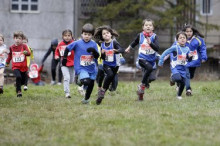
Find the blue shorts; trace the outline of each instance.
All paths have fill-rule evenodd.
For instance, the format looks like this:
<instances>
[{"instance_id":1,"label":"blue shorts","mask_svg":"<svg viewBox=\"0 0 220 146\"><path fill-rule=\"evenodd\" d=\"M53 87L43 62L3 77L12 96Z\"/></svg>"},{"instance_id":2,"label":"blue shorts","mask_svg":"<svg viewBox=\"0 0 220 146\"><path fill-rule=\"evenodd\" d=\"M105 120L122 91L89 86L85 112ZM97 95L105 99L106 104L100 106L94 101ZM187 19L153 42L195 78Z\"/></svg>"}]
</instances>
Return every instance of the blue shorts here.
<instances>
[{"instance_id":1,"label":"blue shorts","mask_svg":"<svg viewBox=\"0 0 220 146\"><path fill-rule=\"evenodd\" d=\"M79 75L80 81L81 79L90 78L91 80L95 80L97 75L97 72L91 73L86 72L88 71L82 70L81 71Z\"/></svg>"}]
</instances>

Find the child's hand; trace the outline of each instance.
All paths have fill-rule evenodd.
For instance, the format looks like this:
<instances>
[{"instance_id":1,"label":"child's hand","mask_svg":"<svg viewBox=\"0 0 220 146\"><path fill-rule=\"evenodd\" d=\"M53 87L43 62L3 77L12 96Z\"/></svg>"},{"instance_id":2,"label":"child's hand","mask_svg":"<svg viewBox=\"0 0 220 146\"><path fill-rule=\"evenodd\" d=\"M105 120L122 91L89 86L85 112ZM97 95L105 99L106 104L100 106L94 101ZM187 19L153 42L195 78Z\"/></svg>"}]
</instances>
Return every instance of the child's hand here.
<instances>
[{"instance_id":1,"label":"child's hand","mask_svg":"<svg viewBox=\"0 0 220 146\"><path fill-rule=\"evenodd\" d=\"M55 56L55 60L58 60L59 58L59 56Z\"/></svg>"},{"instance_id":2,"label":"child's hand","mask_svg":"<svg viewBox=\"0 0 220 146\"><path fill-rule=\"evenodd\" d=\"M130 51L130 47L129 47L124 51L127 53L131 52Z\"/></svg>"},{"instance_id":3,"label":"child's hand","mask_svg":"<svg viewBox=\"0 0 220 146\"><path fill-rule=\"evenodd\" d=\"M26 55L28 54L28 51L24 50L26 51L23 51L23 54Z\"/></svg>"},{"instance_id":4,"label":"child's hand","mask_svg":"<svg viewBox=\"0 0 220 146\"><path fill-rule=\"evenodd\" d=\"M207 61L203 60L202 59L202 63L205 63Z\"/></svg>"},{"instance_id":5,"label":"child's hand","mask_svg":"<svg viewBox=\"0 0 220 146\"><path fill-rule=\"evenodd\" d=\"M101 52L102 54L105 53L105 50L102 50Z\"/></svg>"},{"instance_id":6,"label":"child's hand","mask_svg":"<svg viewBox=\"0 0 220 146\"><path fill-rule=\"evenodd\" d=\"M191 52L187 55L190 57L192 57L193 56L193 52Z\"/></svg>"},{"instance_id":7,"label":"child's hand","mask_svg":"<svg viewBox=\"0 0 220 146\"><path fill-rule=\"evenodd\" d=\"M117 53L119 51L117 49L113 49L113 53Z\"/></svg>"},{"instance_id":8,"label":"child's hand","mask_svg":"<svg viewBox=\"0 0 220 146\"><path fill-rule=\"evenodd\" d=\"M5 67L9 67L9 63L6 62Z\"/></svg>"},{"instance_id":9,"label":"child's hand","mask_svg":"<svg viewBox=\"0 0 220 146\"><path fill-rule=\"evenodd\" d=\"M151 41L149 37L146 38L148 44L151 44Z\"/></svg>"}]
</instances>

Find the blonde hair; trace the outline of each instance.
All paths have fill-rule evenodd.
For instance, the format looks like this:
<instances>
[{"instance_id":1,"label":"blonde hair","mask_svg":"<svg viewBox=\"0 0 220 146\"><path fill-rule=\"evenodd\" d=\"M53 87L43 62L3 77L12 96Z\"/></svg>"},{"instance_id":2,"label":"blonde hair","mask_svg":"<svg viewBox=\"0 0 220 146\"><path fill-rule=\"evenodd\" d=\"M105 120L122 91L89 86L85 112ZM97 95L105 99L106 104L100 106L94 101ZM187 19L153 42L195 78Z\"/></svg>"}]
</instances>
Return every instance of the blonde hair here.
<instances>
[{"instance_id":1,"label":"blonde hair","mask_svg":"<svg viewBox=\"0 0 220 146\"><path fill-rule=\"evenodd\" d=\"M0 39L1 37L4 43L4 37L1 33L0 35Z\"/></svg>"}]
</instances>

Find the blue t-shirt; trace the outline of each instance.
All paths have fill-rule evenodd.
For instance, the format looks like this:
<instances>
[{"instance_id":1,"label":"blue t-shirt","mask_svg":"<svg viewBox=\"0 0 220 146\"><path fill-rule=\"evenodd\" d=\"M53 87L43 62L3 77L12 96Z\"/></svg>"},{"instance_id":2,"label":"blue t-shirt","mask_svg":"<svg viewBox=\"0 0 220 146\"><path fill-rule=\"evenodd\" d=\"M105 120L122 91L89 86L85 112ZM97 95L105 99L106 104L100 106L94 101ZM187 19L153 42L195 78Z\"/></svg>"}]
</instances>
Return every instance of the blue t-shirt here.
<instances>
[{"instance_id":1,"label":"blue t-shirt","mask_svg":"<svg viewBox=\"0 0 220 146\"><path fill-rule=\"evenodd\" d=\"M96 49L97 53L98 53L97 43L95 41L91 40L88 42L86 42L82 39L80 39L68 45L67 48L69 51L74 50L74 67L76 75L80 74L81 70L87 71L89 73L95 73L97 68L96 66L97 62L97 61L93 56L92 54L87 52L87 49L91 47Z\"/></svg>"}]
</instances>

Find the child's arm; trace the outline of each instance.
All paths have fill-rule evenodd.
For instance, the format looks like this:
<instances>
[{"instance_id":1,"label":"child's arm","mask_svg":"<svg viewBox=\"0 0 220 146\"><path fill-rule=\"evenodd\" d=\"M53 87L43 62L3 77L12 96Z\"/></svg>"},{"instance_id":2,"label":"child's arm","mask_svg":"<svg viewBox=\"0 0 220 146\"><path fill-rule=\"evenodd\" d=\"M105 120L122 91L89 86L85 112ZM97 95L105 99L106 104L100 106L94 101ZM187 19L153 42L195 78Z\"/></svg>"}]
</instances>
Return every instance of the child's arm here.
<instances>
[{"instance_id":1,"label":"child's arm","mask_svg":"<svg viewBox=\"0 0 220 146\"><path fill-rule=\"evenodd\" d=\"M50 47L44 56L42 60L42 64L43 64L52 51L52 47Z\"/></svg>"},{"instance_id":2,"label":"child's arm","mask_svg":"<svg viewBox=\"0 0 220 146\"><path fill-rule=\"evenodd\" d=\"M40 74L42 72L43 68L44 65L41 65L38 71Z\"/></svg>"},{"instance_id":3,"label":"child's arm","mask_svg":"<svg viewBox=\"0 0 220 146\"><path fill-rule=\"evenodd\" d=\"M10 46L9 50L8 57L6 61L6 66L9 66L9 64L12 58L12 50Z\"/></svg>"},{"instance_id":4,"label":"child's arm","mask_svg":"<svg viewBox=\"0 0 220 146\"><path fill-rule=\"evenodd\" d=\"M158 52L159 48L159 45L158 38L159 37L155 36L154 42L149 41L151 42L149 43L151 47L154 51Z\"/></svg>"},{"instance_id":5,"label":"child's arm","mask_svg":"<svg viewBox=\"0 0 220 146\"><path fill-rule=\"evenodd\" d=\"M60 55L59 50L60 45L59 47L59 44L56 48L55 53L55 58L56 60L59 59Z\"/></svg>"},{"instance_id":6,"label":"child's arm","mask_svg":"<svg viewBox=\"0 0 220 146\"><path fill-rule=\"evenodd\" d=\"M202 63L206 62L207 60L207 49L204 41L202 38L201 43L199 50L199 51L201 55Z\"/></svg>"},{"instance_id":7,"label":"child's arm","mask_svg":"<svg viewBox=\"0 0 220 146\"><path fill-rule=\"evenodd\" d=\"M158 66L163 66L164 60L165 57L169 54L175 51L176 51L176 47L175 46L171 46L171 47L164 51L160 57L158 64Z\"/></svg>"},{"instance_id":8,"label":"child's arm","mask_svg":"<svg viewBox=\"0 0 220 146\"><path fill-rule=\"evenodd\" d=\"M23 54L26 56L30 56L31 54L30 50L29 50L27 45L23 44L23 50L24 48Z\"/></svg>"},{"instance_id":9,"label":"child's arm","mask_svg":"<svg viewBox=\"0 0 220 146\"><path fill-rule=\"evenodd\" d=\"M113 40L113 42L114 50L113 48L114 53L124 53L125 49L124 51L124 47L123 49L120 44L115 40Z\"/></svg>"},{"instance_id":10,"label":"child's arm","mask_svg":"<svg viewBox=\"0 0 220 146\"><path fill-rule=\"evenodd\" d=\"M133 48L137 45L139 44L140 34L138 34L135 40L129 45L125 51L127 53L129 53L131 48Z\"/></svg>"},{"instance_id":11,"label":"child's arm","mask_svg":"<svg viewBox=\"0 0 220 146\"><path fill-rule=\"evenodd\" d=\"M87 49L87 52L92 54L96 60L97 59L99 58L99 53L95 50L97 49L91 47Z\"/></svg>"}]
</instances>

